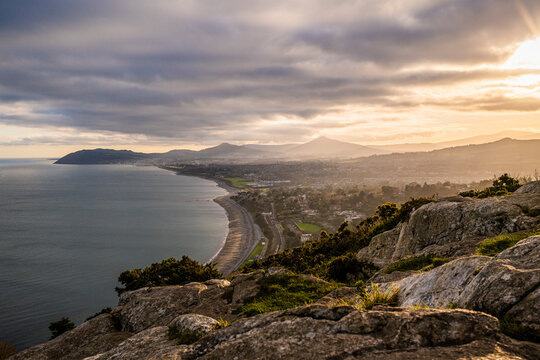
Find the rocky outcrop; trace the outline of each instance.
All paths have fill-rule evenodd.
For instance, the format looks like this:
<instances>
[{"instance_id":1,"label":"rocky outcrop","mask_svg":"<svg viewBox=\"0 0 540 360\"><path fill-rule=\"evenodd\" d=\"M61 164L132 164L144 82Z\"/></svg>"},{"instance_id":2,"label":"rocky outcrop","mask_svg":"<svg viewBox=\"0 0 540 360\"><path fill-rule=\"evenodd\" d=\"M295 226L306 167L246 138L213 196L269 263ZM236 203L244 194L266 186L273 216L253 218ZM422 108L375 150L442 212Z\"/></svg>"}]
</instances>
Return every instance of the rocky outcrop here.
<instances>
[{"instance_id":1,"label":"rocky outcrop","mask_svg":"<svg viewBox=\"0 0 540 360\"><path fill-rule=\"evenodd\" d=\"M521 347L499 333L497 319L485 314L463 310L423 310L401 309L378 309L371 311L361 311L349 306L328 307L320 305L310 305L294 309L261 315L254 318L239 320L228 327L203 338L190 349L184 352L182 358L189 359L343 359L366 358L375 359L402 358L427 359L440 358L441 354L454 359L473 354L480 358L534 358L540 349L540 345L530 344Z\"/></svg>"},{"instance_id":2,"label":"rocky outcrop","mask_svg":"<svg viewBox=\"0 0 540 360\"><path fill-rule=\"evenodd\" d=\"M485 312L497 316L509 315L518 323L536 331L540 337L540 320L537 315L540 311L540 236L532 236L519 242L514 246L502 252L493 258L482 256L474 256L464 257L450 262L428 272L408 277L394 284L401 289L399 297L401 306L422 305L433 307L444 307L452 305Z\"/></svg>"},{"instance_id":3,"label":"rocky outcrop","mask_svg":"<svg viewBox=\"0 0 540 360\"><path fill-rule=\"evenodd\" d=\"M23 351L11 357L10 360L32 360L55 359L81 359L94 354L112 349L134 334L127 332L121 332L116 329L115 324L110 314L103 314L85 322L73 330L63 334L52 340Z\"/></svg>"},{"instance_id":4,"label":"rocky outcrop","mask_svg":"<svg viewBox=\"0 0 540 360\"><path fill-rule=\"evenodd\" d=\"M455 257L473 254L478 245L483 239L501 234L540 228L540 180L523 186L512 195L482 199L465 198L457 196L440 200L436 202L424 205L412 213L408 222L373 238L369 246L359 251L357 257L360 261L369 262L380 267L404 258L421 255L431 255L447 257Z\"/></svg>"},{"instance_id":5,"label":"rocky outcrop","mask_svg":"<svg viewBox=\"0 0 540 360\"><path fill-rule=\"evenodd\" d=\"M169 340L167 335L168 327L164 326L157 326L140 332L121 343L116 347L100 354L85 358L85 360L131 360L135 359L156 360L175 360L182 359L181 353L185 350L186 346L177 346L174 340Z\"/></svg>"},{"instance_id":6,"label":"rocky outcrop","mask_svg":"<svg viewBox=\"0 0 540 360\"><path fill-rule=\"evenodd\" d=\"M123 295L118 306L113 312L123 327L133 330L135 334L117 331L110 314L101 315L54 340L23 352L12 359L83 359L90 360L165 359L333 359L359 358L386 359L430 359L442 356L461 359L463 355L480 358L516 358L533 359L540 351L540 345L515 341L500 333L498 320L490 315L468 310L415 309L407 308L378 308L363 312L352 306L342 305L344 300L354 300L358 292L353 288L338 288L311 305L246 318L238 314L230 326L218 329L216 315L235 308L258 291L257 281L265 276L283 273L282 269L273 269L267 272L261 271L236 276L231 282L215 281L168 287L140 289ZM204 336L191 345L180 345L168 337L169 327L174 328L180 333L198 333ZM212 317L196 314L195 309L211 312L215 301L222 302L223 306L217 306ZM476 257L479 266L485 265L484 257ZM116 340L112 343L105 340L114 336ZM456 268L464 268L463 264L454 264Z\"/></svg>"},{"instance_id":7,"label":"rocky outcrop","mask_svg":"<svg viewBox=\"0 0 540 360\"><path fill-rule=\"evenodd\" d=\"M369 246L365 247L358 252L357 257L358 260L364 262L371 263L376 266L382 268L390 263L397 243L399 239L401 231L404 227L404 223L401 223L393 229L385 232L374 237L371 239Z\"/></svg>"}]
</instances>

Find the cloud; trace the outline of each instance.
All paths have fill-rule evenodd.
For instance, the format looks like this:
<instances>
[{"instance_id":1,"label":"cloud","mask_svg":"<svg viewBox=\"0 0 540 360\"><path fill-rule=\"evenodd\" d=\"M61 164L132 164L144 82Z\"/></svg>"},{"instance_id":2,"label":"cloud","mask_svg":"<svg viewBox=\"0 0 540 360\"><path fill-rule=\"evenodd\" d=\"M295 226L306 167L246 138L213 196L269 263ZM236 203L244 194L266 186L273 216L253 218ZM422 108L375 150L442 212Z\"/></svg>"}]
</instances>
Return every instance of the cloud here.
<instances>
[{"instance_id":1,"label":"cloud","mask_svg":"<svg viewBox=\"0 0 540 360\"><path fill-rule=\"evenodd\" d=\"M398 119L403 111L414 111L421 105L444 106L445 100L419 96L419 88L461 86L504 79L535 71L496 69L515 49L517 43L531 37L530 31L514 2L505 0L471 0L357 1L226 1L92 1L53 0L45 2L22 1L0 3L0 123L23 126L56 126L95 132L110 132L193 142L288 140L312 136L325 129L341 128L360 124L362 119L348 117L347 112L335 113L336 107L364 107L365 111L392 112L388 117ZM535 96L515 103L508 97L487 100L479 93L477 103L469 105L449 94L448 111L539 111L531 103ZM540 19L540 5L534 0L522 0L532 20ZM290 119L282 124L274 119Z\"/></svg>"}]
</instances>

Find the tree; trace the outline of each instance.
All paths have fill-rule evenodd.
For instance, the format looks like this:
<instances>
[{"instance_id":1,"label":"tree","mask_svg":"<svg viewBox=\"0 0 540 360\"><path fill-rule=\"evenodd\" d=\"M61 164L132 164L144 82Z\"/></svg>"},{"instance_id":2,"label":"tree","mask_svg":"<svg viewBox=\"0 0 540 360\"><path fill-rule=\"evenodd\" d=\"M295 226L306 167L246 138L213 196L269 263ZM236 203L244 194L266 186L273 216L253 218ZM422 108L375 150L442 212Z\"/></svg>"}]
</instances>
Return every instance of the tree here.
<instances>
[{"instance_id":1,"label":"tree","mask_svg":"<svg viewBox=\"0 0 540 360\"><path fill-rule=\"evenodd\" d=\"M63 317L61 320L53 322L50 323L49 327L48 327L52 334L50 339L53 339L62 334L75 328L75 324L67 317Z\"/></svg>"},{"instance_id":2,"label":"tree","mask_svg":"<svg viewBox=\"0 0 540 360\"><path fill-rule=\"evenodd\" d=\"M519 188L521 186L518 180L509 176L506 172L505 174L502 175L497 179L493 181L493 187L497 189L503 189L507 191L508 192L513 192Z\"/></svg>"}]
</instances>

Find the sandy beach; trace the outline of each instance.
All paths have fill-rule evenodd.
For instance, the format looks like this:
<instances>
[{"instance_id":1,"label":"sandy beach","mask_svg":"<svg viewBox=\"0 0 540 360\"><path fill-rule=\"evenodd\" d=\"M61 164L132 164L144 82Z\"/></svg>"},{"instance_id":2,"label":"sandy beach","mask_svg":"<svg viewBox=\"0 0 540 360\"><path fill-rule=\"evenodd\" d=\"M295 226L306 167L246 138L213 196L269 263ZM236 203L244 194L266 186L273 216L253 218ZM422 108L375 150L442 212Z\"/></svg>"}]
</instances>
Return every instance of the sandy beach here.
<instances>
[{"instance_id":1,"label":"sandy beach","mask_svg":"<svg viewBox=\"0 0 540 360\"><path fill-rule=\"evenodd\" d=\"M254 222L250 214L244 208L230 198L240 190L232 187L222 180L210 177L198 176L198 177L215 182L220 187L226 190L229 193L214 199L216 203L223 207L226 211L229 223L229 228L227 236L222 247L218 253L211 258L208 262L215 264L215 267L224 275L228 275L237 269L247 258L259 242L262 236L260 229ZM165 169L174 171L179 175L187 175L175 169L169 169L165 167Z\"/></svg>"},{"instance_id":2,"label":"sandy beach","mask_svg":"<svg viewBox=\"0 0 540 360\"><path fill-rule=\"evenodd\" d=\"M225 275L230 274L242 264L259 242L261 236L260 231L254 223L250 214L230 197L235 193L231 193L213 200L226 210L229 222L229 231L223 247L215 257L209 261L214 263L217 269Z\"/></svg>"}]
</instances>

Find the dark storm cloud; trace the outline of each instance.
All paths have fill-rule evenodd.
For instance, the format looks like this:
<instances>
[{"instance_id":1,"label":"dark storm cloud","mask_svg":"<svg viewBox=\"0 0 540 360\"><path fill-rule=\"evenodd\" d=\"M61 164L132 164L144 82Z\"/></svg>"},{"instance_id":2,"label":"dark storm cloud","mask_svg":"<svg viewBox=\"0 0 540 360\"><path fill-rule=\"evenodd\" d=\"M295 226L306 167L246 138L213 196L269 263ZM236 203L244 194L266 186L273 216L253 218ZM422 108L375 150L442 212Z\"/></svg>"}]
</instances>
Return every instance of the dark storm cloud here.
<instances>
[{"instance_id":1,"label":"dark storm cloud","mask_svg":"<svg viewBox=\"0 0 540 360\"><path fill-rule=\"evenodd\" d=\"M254 1L158 1L71 1L5 1L0 4L0 122L13 125L44 125L168 137L192 141L213 138L232 138L240 132L245 140L264 139L266 135L248 131L259 127L261 119L292 118L307 122L297 130L309 134L315 116L333 113L332 107L349 104L403 108L419 106L416 101L396 100L400 95L407 95L410 87L432 84L442 85L520 75L509 70L434 71L402 69L432 63L456 65L499 62L512 51L515 42L524 40L531 35L511 0L408 1L406 6L397 1L337 1L332 3L315 1L280 2ZM524 1L533 18L538 18L540 7L536 1ZM14 105L25 107L26 112L14 114L1 110ZM482 108L493 112L500 108L488 104ZM266 134L273 137L282 128L276 128ZM297 132L288 131L284 136L297 136ZM319 126L333 127L322 121Z\"/></svg>"}]
</instances>

